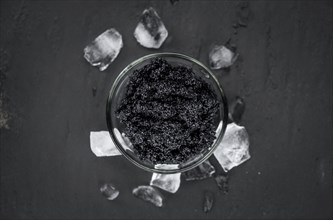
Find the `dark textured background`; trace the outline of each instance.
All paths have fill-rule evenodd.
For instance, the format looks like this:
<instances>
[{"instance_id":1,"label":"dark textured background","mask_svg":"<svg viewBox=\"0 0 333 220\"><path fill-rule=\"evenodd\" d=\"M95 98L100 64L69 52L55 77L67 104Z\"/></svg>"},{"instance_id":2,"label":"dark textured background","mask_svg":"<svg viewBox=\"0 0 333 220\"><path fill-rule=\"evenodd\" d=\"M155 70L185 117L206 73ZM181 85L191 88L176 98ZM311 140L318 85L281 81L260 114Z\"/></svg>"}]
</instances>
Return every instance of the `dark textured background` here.
<instances>
[{"instance_id":1,"label":"dark textured background","mask_svg":"<svg viewBox=\"0 0 333 220\"><path fill-rule=\"evenodd\" d=\"M173 5L167 1L1 1L1 64L0 128L1 134L1 219L14 218L46 219L123 218L139 218L236 219L247 219L272 218L277 219L332 218L332 3L328 1L251 1L248 6L234 1L180 1ZM230 192L227 196L220 193L213 179L196 182L183 182L179 191L175 194L163 193L166 197L165 207L159 209L132 196L130 190L141 184L147 184L151 175L133 166L124 157L98 158L91 152L89 145L89 131L94 130L106 130L105 107L107 94L117 74L130 62L142 56L156 51L139 46L132 35L141 11L149 5L156 8L169 31L169 36L159 52L166 51L179 52L195 57L207 65L207 56L212 43L223 44L231 37L231 43L236 45L240 57L230 71L215 71L223 86L230 101L237 95L243 96L247 104L242 124L246 127L250 136L252 159L231 171ZM124 47L116 60L105 72L100 72L83 59L83 47L109 27L115 27L123 35ZM102 181L112 181L121 191L117 200L110 202L105 200L97 189ZM212 211L205 215L201 209L204 190L214 191L216 202ZM232 26L240 19L249 26L236 29ZM93 87L97 88L96 97L92 92Z\"/></svg>"}]
</instances>

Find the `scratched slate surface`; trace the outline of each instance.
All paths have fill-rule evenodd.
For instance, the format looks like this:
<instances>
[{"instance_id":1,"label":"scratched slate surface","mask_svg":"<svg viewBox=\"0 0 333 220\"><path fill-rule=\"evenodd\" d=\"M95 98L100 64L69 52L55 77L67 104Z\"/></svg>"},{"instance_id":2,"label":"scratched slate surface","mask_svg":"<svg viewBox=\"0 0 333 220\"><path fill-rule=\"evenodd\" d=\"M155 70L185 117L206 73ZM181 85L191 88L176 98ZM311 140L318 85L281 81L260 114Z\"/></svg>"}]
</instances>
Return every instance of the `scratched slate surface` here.
<instances>
[{"instance_id":1,"label":"scratched slate surface","mask_svg":"<svg viewBox=\"0 0 333 220\"><path fill-rule=\"evenodd\" d=\"M1 1L0 17L1 31L0 95L1 167L1 219L154 219L158 218L171 219L304 219L332 218L332 4L328 1L252 1L247 4L234 1L180 1L172 4L168 1L55 1ZM211 45L228 42L235 45L240 56L230 71L214 71L223 86L230 102L238 95L243 96L247 104L242 123L247 129L250 136L252 159L230 172L230 191L228 195L221 194L212 179L195 182L183 182L179 191L175 194L164 193L166 201L164 208L157 208L131 196L131 190L138 185L147 184L152 175L133 166L122 157L96 158L89 148L89 131L94 130L106 130L105 105L107 94L117 74L130 62L142 56L156 51L139 46L132 35L142 9L150 6L156 7L170 33L168 39L158 52L166 51L179 52L192 56L207 64L207 56ZM103 73L90 66L82 57L84 46L106 29L113 26L121 32L125 45L116 61ZM99 183L110 180L120 189L120 195L116 201L108 202L98 192ZM212 211L206 214L202 211L203 196L206 190L215 193L215 203ZM232 26L240 21L248 26L239 28ZM97 88L95 96L91 90Z\"/></svg>"}]
</instances>

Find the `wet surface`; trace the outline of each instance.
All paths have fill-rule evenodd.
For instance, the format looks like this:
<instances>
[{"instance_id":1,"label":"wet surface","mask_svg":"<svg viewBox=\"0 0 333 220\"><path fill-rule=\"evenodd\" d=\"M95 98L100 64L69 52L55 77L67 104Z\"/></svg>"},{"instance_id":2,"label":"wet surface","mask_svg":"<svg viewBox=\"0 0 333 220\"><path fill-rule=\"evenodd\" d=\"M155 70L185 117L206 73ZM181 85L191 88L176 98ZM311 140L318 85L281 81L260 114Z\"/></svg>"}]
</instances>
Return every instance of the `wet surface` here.
<instances>
[{"instance_id":1,"label":"wet surface","mask_svg":"<svg viewBox=\"0 0 333 220\"><path fill-rule=\"evenodd\" d=\"M205 192L204 197L203 207L203 211L206 213L210 212L213 207L214 203L214 196L212 192Z\"/></svg>"},{"instance_id":2,"label":"wet surface","mask_svg":"<svg viewBox=\"0 0 333 220\"><path fill-rule=\"evenodd\" d=\"M1 1L0 16L1 33L0 94L1 219L14 219L25 218L36 219L131 218L154 219L158 218L217 219L250 219L271 218L275 219L332 218L332 5L331 1L266 1L239 2L231 1L174 1L174 5L167 1L35 1ZM122 157L98 158L90 151L89 134L91 130L107 130L105 119L105 106L108 92L118 73L130 62L144 55L156 52L180 52L194 57L208 65L208 54L214 44L230 44L240 55L230 69L214 71L221 83L230 102L240 95L247 104L240 124L246 127L250 137L250 160L229 172L229 190L227 195L220 192L213 178L200 181L183 182L177 193L166 196L163 208L158 208L133 197L131 190L139 185L148 185L151 174L136 168ZM123 35L124 46L116 60L103 72L89 65L83 58L83 48L99 34L113 26ZM159 50L143 48L135 40L133 33L142 11L150 6L156 9L169 32L169 36ZM113 182L121 192L115 201L109 202L99 192L100 182ZM204 191L214 192L214 208L206 214L202 210Z\"/></svg>"}]
</instances>

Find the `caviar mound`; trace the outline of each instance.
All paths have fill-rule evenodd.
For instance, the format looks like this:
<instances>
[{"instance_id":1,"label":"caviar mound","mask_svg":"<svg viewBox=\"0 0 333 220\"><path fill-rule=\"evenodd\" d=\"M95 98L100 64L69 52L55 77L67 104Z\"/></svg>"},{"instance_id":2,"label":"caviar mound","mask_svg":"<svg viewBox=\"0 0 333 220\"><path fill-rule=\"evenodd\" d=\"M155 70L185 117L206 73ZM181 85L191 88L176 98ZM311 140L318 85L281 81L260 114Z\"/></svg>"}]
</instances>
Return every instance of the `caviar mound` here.
<instances>
[{"instance_id":1,"label":"caviar mound","mask_svg":"<svg viewBox=\"0 0 333 220\"><path fill-rule=\"evenodd\" d=\"M156 164L176 164L183 163L202 152L213 144L215 137L216 125L214 125L214 119L218 112L220 103L217 99L216 95L208 84L194 73L191 68L178 65L172 65L162 58L154 58L150 63L139 69L133 71L132 75L130 76L125 95L116 111L116 116L124 126L124 132L133 145L134 151L141 160L146 160Z\"/></svg>"}]
</instances>

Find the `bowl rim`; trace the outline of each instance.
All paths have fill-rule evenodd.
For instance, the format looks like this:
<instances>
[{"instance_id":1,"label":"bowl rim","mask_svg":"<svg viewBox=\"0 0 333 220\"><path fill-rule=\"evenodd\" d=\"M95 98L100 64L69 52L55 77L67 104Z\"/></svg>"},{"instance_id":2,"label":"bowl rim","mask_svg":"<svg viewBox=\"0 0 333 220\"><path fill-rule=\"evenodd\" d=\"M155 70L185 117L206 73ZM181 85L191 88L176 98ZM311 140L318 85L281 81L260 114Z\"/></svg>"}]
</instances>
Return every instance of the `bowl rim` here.
<instances>
[{"instance_id":1,"label":"bowl rim","mask_svg":"<svg viewBox=\"0 0 333 220\"><path fill-rule=\"evenodd\" d=\"M168 174L179 173L187 171L199 165L208 159L214 152L220 142L221 142L225 132L228 120L228 104L226 96L224 91L219 82L213 73L203 64L199 61L189 56L180 53L168 52L163 52L161 53L155 53L146 55L139 58L132 62L123 69L117 77L113 83L110 90L107 98L106 107L106 118L108 130L110 135L113 142L117 148L122 154L128 160L138 167L146 171L155 173ZM218 136L215 140L208 153L198 160L192 164L180 168L174 169L161 169L151 168L144 165L138 162L131 157L121 145L118 140L113 130L111 113L112 97L116 90L117 86L121 81L123 77L127 72L140 63L155 57L172 57L184 59L193 63L194 63L202 68L206 71L216 84L219 90L222 100L223 110L222 127L220 132Z\"/></svg>"}]
</instances>

